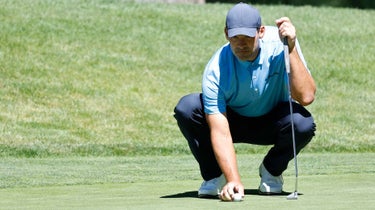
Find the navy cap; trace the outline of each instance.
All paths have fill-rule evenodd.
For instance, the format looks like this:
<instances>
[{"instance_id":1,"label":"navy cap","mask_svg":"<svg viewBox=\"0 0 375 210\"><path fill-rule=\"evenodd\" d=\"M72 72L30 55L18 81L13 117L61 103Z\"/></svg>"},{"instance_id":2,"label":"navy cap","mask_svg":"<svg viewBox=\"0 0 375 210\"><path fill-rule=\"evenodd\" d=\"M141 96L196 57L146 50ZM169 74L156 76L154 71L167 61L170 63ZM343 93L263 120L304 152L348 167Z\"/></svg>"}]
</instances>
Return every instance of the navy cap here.
<instances>
[{"instance_id":1,"label":"navy cap","mask_svg":"<svg viewBox=\"0 0 375 210\"><path fill-rule=\"evenodd\" d=\"M232 37L238 35L244 35L252 37L256 36L257 29L259 29L261 25L261 18L259 13L258 10L247 4L241 2L237 4L229 10L226 19L226 26L228 30L228 37Z\"/></svg>"}]
</instances>

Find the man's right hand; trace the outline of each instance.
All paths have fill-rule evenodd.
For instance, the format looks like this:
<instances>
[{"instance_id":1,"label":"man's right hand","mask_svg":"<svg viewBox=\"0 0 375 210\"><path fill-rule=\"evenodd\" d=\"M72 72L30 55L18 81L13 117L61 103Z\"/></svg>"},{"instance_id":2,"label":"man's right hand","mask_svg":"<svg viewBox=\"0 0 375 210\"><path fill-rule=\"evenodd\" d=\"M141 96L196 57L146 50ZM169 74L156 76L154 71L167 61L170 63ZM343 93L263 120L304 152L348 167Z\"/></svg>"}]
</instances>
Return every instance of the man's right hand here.
<instances>
[{"instance_id":1,"label":"man's right hand","mask_svg":"<svg viewBox=\"0 0 375 210\"><path fill-rule=\"evenodd\" d=\"M219 195L220 199L224 201L233 201L234 199L234 194L239 193L243 199L244 197L244 188L241 182L228 182L223 188Z\"/></svg>"}]
</instances>

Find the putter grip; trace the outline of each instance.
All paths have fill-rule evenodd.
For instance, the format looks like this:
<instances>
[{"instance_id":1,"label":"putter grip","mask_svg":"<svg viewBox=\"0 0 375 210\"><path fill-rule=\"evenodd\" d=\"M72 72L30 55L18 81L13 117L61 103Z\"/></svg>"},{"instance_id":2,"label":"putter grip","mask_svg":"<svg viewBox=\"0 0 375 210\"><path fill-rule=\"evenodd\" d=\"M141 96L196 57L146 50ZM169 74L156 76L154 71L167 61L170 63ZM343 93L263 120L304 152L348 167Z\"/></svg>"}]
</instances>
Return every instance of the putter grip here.
<instances>
[{"instance_id":1,"label":"putter grip","mask_svg":"<svg viewBox=\"0 0 375 210\"><path fill-rule=\"evenodd\" d=\"M288 44L287 37L285 37L283 38L284 50L284 59L285 63L286 71L289 75L290 72L290 67L289 52L289 48Z\"/></svg>"}]
</instances>

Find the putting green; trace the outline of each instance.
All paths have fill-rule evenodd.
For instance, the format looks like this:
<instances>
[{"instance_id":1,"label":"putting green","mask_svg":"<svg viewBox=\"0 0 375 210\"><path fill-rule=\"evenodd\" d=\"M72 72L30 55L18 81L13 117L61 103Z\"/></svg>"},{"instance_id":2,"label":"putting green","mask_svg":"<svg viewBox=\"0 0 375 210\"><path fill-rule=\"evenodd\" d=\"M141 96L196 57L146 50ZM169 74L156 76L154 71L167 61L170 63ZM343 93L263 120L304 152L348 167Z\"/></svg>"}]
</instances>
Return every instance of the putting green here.
<instances>
[{"instance_id":1,"label":"putting green","mask_svg":"<svg viewBox=\"0 0 375 210\"><path fill-rule=\"evenodd\" d=\"M332 209L372 209L375 205L375 201L372 196L375 194L374 181L374 174L365 174L317 175L299 176L299 192L303 194L299 196L298 200L287 200L285 196L261 196L256 193L257 185L259 181L257 177L242 180L246 187L246 194L244 202L224 202L214 199L198 199L196 196L196 191L200 184L199 180L188 180L168 182L147 182L115 184L80 185L70 186L56 186L25 188L15 188L1 189L0 194L1 198L0 205L2 209L154 209L227 209L231 208L248 209ZM294 176L284 177L286 191L293 191Z\"/></svg>"}]
</instances>

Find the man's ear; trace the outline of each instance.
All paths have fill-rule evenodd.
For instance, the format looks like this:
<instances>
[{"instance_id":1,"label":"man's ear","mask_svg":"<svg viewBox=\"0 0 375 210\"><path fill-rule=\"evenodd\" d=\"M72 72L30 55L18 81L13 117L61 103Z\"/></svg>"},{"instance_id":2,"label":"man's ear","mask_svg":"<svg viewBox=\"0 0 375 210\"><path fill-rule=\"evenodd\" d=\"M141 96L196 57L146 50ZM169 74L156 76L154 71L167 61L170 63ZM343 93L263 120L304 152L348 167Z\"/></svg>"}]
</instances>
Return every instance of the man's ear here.
<instances>
[{"instance_id":1,"label":"man's ear","mask_svg":"<svg viewBox=\"0 0 375 210\"><path fill-rule=\"evenodd\" d=\"M265 34L265 30L266 30L265 26L262 25L259 29L259 33L258 31L259 37L260 39L263 38L264 34Z\"/></svg>"}]
</instances>

